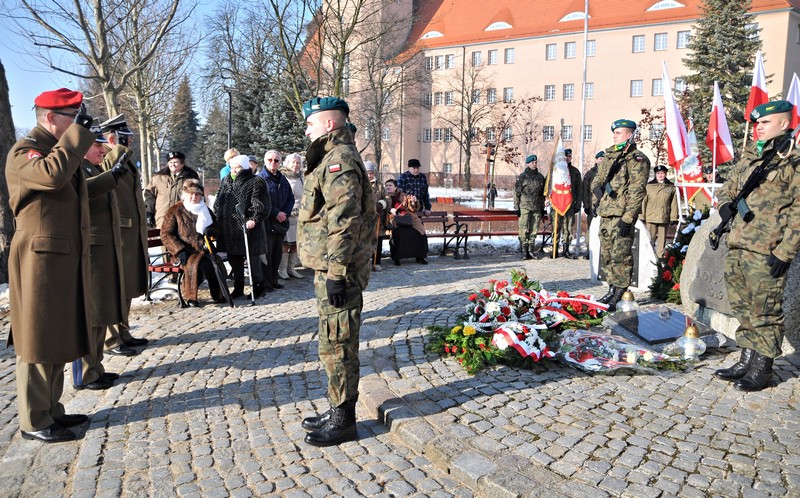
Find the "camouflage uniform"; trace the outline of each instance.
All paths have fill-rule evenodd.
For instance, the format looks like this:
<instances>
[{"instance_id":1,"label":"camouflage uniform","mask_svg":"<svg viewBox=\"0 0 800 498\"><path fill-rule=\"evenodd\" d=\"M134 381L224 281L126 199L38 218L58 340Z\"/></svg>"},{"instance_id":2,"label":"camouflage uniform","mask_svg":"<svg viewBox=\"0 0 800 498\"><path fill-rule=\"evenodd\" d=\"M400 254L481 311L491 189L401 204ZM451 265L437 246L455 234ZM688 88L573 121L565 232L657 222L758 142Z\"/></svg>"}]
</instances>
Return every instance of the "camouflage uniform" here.
<instances>
[{"instance_id":1,"label":"camouflage uniform","mask_svg":"<svg viewBox=\"0 0 800 498\"><path fill-rule=\"evenodd\" d=\"M532 251L539 228L542 212L544 208L544 187L545 177L534 168L527 167L517 178L514 193L514 209L520 211L519 224L519 238L521 246Z\"/></svg>"},{"instance_id":2,"label":"camouflage uniform","mask_svg":"<svg viewBox=\"0 0 800 498\"><path fill-rule=\"evenodd\" d=\"M571 184L572 202L563 217L559 217L558 224L558 235L555 239L555 243L563 242L566 250L574 236L573 230L575 222L575 215L580 214L580 210L582 202L582 184L580 171L570 164L569 169ZM555 218L556 212L551 207L551 220Z\"/></svg>"},{"instance_id":3,"label":"camouflage uniform","mask_svg":"<svg viewBox=\"0 0 800 498\"><path fill-rule=\"evenodd\" d=\"M315 270L315 290L319 315L319 355L328 376L328 395L332 406L337 407L358 398L359 368L358 348L362 305L362 292L367 286L371 271L370 259L375 251L377 214L374 194L350 130L343 127L326 134L311 143L306 152L307 169L301 206L298 217L298 252L304 266ZM341 308L329 305L326 284L328 278L336 280L346 279L347 300Z\"/></svg>"},{"instance_id":4,"label":"camouflage uniform","mask_svg":"<svg viewBox=\"0 0 800 498\"><path fill-rule=\"evenodd\" d=\"M725 277L729 300L735 316L741 323L736 331L736 342L743 348L751 349L769 358L780 356L784 332L783 294L786 278L785 272L780 278L772 278L767 261L771 253L783 261L790 263L800 249L800 177L797 170L800 165L800 151L795 147L789 156L783 159L776 155L771 163L778 167L767 175L767 179L747 197L746 203L755 216L749 223L745 223L739 214L733 219L730 232L727 237L728 252L725 261ZM720 206L736 196L760 160L783 136L767 141L760 156L755 147L749 148L731 172L730 177L718 192Z\"/></svg>"},{"instance_id":5,"label":"camouflage uniform","mask_svg":"<svg viewBox=\"0 0 800 498\"><path fill-rule=\"evenodd\" d=\"M600 218L600 263L606 274L608 284L617 288L626 288L630 285L633 262L632 247L635 230L632 229L630 235L626 237L619 236L619 220L634 225L640 212L645 194L650 170L650 160L632 144L631 150L627 153L620 168L610 182L615 198L607 193L603 195L596 213ZM602 187L616 158L623 153L623 149L615 145L605 150L605 155L591 184L592 191Z\"/></svg>"}]
</instances>

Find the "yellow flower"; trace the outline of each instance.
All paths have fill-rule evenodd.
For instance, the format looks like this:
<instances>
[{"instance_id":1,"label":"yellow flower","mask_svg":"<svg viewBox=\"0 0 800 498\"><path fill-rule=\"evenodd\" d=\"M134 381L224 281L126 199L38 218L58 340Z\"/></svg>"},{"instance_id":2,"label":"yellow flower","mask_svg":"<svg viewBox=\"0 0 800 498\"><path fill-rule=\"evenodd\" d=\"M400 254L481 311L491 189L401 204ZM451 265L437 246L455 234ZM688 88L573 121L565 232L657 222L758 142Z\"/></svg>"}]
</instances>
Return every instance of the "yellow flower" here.
<instances>
[{"instance_id":1,"label":"yellow flower","mask_svg":"<svg viewBox=\"0 0 800 498\"><path fill-rule=\"evenodd\" d=\"M451 333L457 333L462 330L462 326L460 325L458 325L451 329Z\"/></svg>"},{"instance_id":2,"label":"yellow flower","mask_svg":"<svg viewBox=\"0 0 800 498\"><path fill-rule=\"evenodd\" d=\"M476 329L474 327L470 326L465 326L463 332L464 336L470 336L475 334L476 333Z\"/></svg>"}]
</instances>

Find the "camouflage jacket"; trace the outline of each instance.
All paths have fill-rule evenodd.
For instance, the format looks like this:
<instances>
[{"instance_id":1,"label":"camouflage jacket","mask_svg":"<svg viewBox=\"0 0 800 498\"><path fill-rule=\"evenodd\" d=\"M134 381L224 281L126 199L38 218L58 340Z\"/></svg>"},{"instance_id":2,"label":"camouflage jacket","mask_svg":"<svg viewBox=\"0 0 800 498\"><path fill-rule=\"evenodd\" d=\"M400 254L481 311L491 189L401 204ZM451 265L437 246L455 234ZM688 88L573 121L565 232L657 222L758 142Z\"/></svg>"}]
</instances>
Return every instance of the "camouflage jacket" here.
<instances>
[{"instance_id":1,"label":"camouflage jacket","mask_svg":"<svg viewBox=\"0 0 800 498\"><path fill-rule=\"evenodd\" d=\"M524 171L518 176L515 184L514 195L514 209L518 210L533 211L540 214L544 207L544 195L545 177L537 170L526 167Z\"/></svg>"},{"instance_id":2,"label":"camouflage jacket","mask_svg":"<svg viewBox=\"0 0 800 498\"><path fill-rule=\"evenodd\" d=\"M298 217L298 252L304 266L320 271L326 271L329 278L340 280L346 277L349 272L356 272L368 265L375 248L377 237L376 230L377 214L375 197L362 161L353 141L352 134L345 128L339 128L319 138L310 144L306 152L307 167L301 206Z\"/></svg>"},{"instance_id":3,"label":"camouflage jacket","mask_svg":"<svg viewBox=\"0 0 800 498\"><path fill-rule=\"evenodd\" d=\"M634 224L641 210L650 170L650 160L640 151L636 150L635 145L631 145L632 149L626 154L621 167L611 180L610 185L614 195L603 193L596 215L603 217L621 217L624 222ZM602 188L610 169L616 158L623 154L623 150L616 150L616 146L612 146L605 150L605 155L592 182L592 192L598 187Z\"/></svg>"},{"instance_id":4,"label":"camouflage jacket","mask_svg":"<svg viewBox=\"0 0 800 498\"><path fill-rule=\"evenodd\" d=\"M755 216L749 223L745 223L741 216L737 215L733 220L727 240L728 247L747 250L766 255L773 253L783 261L791 261L800 249L800 172L797 171L800 166L800 150L795 146L791 153L783 159L776 155L770 164L778 167L767 175L767 179L746 198L747 205ZM737 195L755 167L759 164L766 153L774 147L776 139L772 139L766 143L760 157L754 145L746 150L742 158L732 169L728 179L718 193L719 205L728 202Z\"/></svg>"}]
</instances>

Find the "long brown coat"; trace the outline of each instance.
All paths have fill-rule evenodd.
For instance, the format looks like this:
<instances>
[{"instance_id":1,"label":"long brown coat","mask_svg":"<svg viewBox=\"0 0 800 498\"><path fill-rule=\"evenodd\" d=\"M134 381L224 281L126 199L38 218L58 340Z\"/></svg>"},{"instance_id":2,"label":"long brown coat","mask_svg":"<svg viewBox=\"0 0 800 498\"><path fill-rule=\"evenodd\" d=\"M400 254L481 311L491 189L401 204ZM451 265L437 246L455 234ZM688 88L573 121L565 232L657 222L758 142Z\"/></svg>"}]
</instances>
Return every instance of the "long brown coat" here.
<instances>
[{"instance_id":1,"label":"long brown coat","mask_svg":"<svg viewBox=\"0 0 800 498\"><path fill-rule=\"evenodd\" d=\"M117 184L110 171L102 172L101 168L84 161L83 168L86 179L90 202L91 240L90 254L92 313L92 326L104 326L117 324L123 320L125 309L122 268L123 263L122 250L122 242L116 194Z\"/></svg>"},{"instance_id":2,"label":"long brown coat","mask_svg":"<svg viewBox=\"0 0 800 498\"><path fill-rule=\"evenodd\" d=\"M122 240L123 271L125 299L133 299L145 293L147 289L148 265L147 232L145 213L145 207L141 174L132 161L129 154L127 161L128 173L119 179L119 187L115 190L118 207ZM100 167L105 171L109 170L124 152L130 152L127 148L121 145L116 145L108 153Z\"/></svg>"},{"instance_id":3,"label":"long brown coat","mask_svg":"<svg viewBox=\"0 0 800 498\"><path fill-rule=\"evenodd\" d=\"M89 247L90 239L90 220L87 187L81 166L82 159L95 139L95 135L79 125L71 125L59 140L38 125L9 151L6 167L6 176L9 192L9 203L15 217L16 232L12 240L9 261L9 279L12 337L16 354L29 363L68 363L88 353L91 319Z\"/></svg>"},{"instance_id":4,"label":"long brown coat","mask_svg":"<svg viewBox=\"0 0 800 498\"><path fill-rule=\"evenodd\" d=\"M204 254L204 236L196 231L196 224L197 216L191 213L184 207L183 202L178 202L169 209L165 215L161 228L161 239L167 251L177 259L177 254L185 249L190 255L184 270L183 287L182 292L188 299L196 300L200 279L199 265ZM215 277L212 275L205 275L210 280Z\"/></svg>"}]
</instances>

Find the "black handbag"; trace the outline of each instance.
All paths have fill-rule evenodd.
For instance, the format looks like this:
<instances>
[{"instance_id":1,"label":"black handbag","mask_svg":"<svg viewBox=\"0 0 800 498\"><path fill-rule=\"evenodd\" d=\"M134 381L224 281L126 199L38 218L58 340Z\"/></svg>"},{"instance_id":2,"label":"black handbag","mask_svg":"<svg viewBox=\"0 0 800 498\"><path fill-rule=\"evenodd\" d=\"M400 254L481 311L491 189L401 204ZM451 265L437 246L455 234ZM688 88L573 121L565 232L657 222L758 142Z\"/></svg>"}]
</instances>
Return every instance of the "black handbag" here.
<instances>
[{"instance_id":1,"label":"black handbag","mask_svg":"<svg viewBox=\"0 0 800 498\"><path fill-rule=\"evenodd\" d=\"M283 222L279 222L276 218L271 220L271 233L279 235L284 235L288 232L290 225L288 216Z\"/></svg>"}]
</instances>

